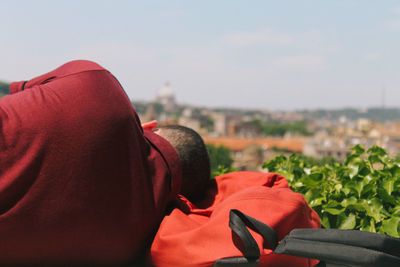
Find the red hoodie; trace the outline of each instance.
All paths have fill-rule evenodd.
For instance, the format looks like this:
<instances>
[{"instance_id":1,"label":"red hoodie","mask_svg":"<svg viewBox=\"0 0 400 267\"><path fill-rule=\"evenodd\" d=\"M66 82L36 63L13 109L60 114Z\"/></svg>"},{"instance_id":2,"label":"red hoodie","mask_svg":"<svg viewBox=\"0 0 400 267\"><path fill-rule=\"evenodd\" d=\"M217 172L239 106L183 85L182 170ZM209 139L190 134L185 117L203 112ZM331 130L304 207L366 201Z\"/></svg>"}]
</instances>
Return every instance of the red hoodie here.
<instances>
[{"instance_id":1,"label":"red hoodie","mask_svg":"<svg viewBox=\"0 0 400 267\"><path fill-rule=\"evenodd\" d=\"M168 202L175 198L181 184L181 172L177 153L166 140L149 131L143 131L139 119L126 94L112 74L97 64L89 61L72 61L51 72L26 82L11 83L10 95L0 98L0 265L17 264L123 264L134 260L141 252L145 243L161 220Z\"/></svg>"}]
</instances>

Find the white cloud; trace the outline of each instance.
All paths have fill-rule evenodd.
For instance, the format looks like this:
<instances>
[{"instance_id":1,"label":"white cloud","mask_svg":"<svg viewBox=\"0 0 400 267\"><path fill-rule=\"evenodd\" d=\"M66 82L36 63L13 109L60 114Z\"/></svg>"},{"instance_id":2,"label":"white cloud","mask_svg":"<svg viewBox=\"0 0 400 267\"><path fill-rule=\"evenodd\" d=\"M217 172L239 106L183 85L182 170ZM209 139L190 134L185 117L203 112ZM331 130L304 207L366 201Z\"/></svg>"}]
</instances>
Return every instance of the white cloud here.
<instances>
[{"instance_id":1,"label":"white cloud","mask_svg":"<svg viewBox=\"0 0 400 267\"><path fill-rule=\"evenodd\" d=\"M312 70L312 71L325 69L326 66L324 57L317 55L305 54L307 55L302 55L288 56L279 58L274 62L276 66L282 69L291 69L308 70Z\"/></svg>"}]
</instances>

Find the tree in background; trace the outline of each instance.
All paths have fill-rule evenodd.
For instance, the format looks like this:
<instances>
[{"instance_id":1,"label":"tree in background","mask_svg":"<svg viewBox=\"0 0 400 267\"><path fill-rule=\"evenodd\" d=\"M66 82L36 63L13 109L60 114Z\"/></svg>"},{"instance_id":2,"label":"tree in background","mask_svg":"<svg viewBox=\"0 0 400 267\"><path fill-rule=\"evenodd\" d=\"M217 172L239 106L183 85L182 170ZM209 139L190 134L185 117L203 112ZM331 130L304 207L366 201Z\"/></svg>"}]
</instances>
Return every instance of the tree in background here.
<instances>
[{"instance_id":1,"label":"tree in background","mask_svg":"<svg viewBox=\"0 0 400 267\"><path fill-rule=\"evenodd\" d=\"M211 168L212 177L225 173L232 171L235 171L232 168L233 159L232 158L231 151L227 148L223 146L216 146L208 144L207 147L209 154L210 158Z\"/></svg>"},{"instance_id":2,"label":"tree in background","mask_svg":"<svg viewBox=\"0 0 400 267\"><path fill-rule=\"evenodd\" d=\"M287 133L289 133L306 136L312 135L312 134L307 128L307 122L305 121L297 121L289 123L276 121L262 122L259 120L254 120L251 122L255 125L259 126L262 130L263 134L267 136L283 136Z\"/></svg>"},{"instance_id":3,"label":"tree in background","mask_svg":"<svg viewBox=\"0 0 400 267\"><path fill-rule=\"evenodd\" d=\"M4 82L1 82L0 80L0 97L1 97L9 93L9 84Z\"/></svg>"}]
</instances>

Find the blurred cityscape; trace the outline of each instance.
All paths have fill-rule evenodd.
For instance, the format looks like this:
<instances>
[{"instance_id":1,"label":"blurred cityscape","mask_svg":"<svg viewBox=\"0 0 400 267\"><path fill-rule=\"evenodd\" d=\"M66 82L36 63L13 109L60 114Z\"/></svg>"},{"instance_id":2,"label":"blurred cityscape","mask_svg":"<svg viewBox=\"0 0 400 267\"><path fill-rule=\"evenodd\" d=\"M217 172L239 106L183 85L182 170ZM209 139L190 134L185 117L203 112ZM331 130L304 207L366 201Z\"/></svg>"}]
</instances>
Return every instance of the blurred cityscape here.
<instances>
[{"instance_id":1,"label":"blurred cityscape","mask_svg":"<svg viewBox=\"0 0 400 267\"><path fill-rule=\"evenodd\" d=\"M243 170L259 170L262 163L278 155L283 154L287 156L294 152L320 160L332 160L343 161L351 152L350 148L358 144L368 148L374 145L380 146L386 149L390 155L396 157L400 155L400 109L383 107L364 109L312 110L292 111L276 111L249 109L207 108L181 104L177 102L172 86L167 82L159 89L154 101L136 101L132 103L138 114L142 123L157 119L159 125L179 124L192 128L202 135L207 145L217 147L222 147L230 151L230 155L233 162L231 166L236 169ZM8 93L8 84L0 81L0 97Z\"/></svg>"},{"instance_id":2,"label":"blurred cityscape","mask_svg":"<svg viewBox=\"0 0 400 267\"><path fill-rule=\"evenodd\" d=\"M261 163L280 154L288 155L294 152L303 154L318 159L329 158L342 161L351 153L350 147L359 144L367 148L377 144L386 149L390 155L397 156L400 152L400 109L380 107L360 110L355 109L325 110L281 111L210 108L185 105L177 103L173 88L167 81L159 90L154 101L146 102L134 101L133 105L138 113L142 123L157 119L159 125L179 124L192 128L201 134L207 144L218 147L222 146L230 150L233 161L232 167L241 170L255 170L260 169Z\"/></svg>"}]
</instances>

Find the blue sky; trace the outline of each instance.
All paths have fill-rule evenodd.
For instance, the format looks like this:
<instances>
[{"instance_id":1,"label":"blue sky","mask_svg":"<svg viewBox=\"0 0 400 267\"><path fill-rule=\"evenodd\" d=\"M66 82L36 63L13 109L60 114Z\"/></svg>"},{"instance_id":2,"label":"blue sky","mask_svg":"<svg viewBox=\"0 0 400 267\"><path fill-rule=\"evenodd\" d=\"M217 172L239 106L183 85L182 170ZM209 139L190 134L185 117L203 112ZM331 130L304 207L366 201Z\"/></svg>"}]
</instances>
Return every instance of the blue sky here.
<instances>
[{"instance_id":1,"label":"blue sky","mask_svg":"<svg viewBox=\"0 0 400 267\"><path fill-rule=\"evenodd\" d=\"M153 100L159 88L168 80L174 89L178 102L203 106L257 108L276 110L355 107L359 108L381 106L383 101L382 94L385 87L385 106L400 107L400 1L343 0L327 1L296 0L268 1L223 0L215 1L166 1L130 1L126 0L110 1L18 1L2 0L0 4L0 63L0 79L8 81L28 79L53 69L69 60L78 59L94 60L110 70L118 78L130 97L135 100Z\"/></svg>"}]
</instances>

